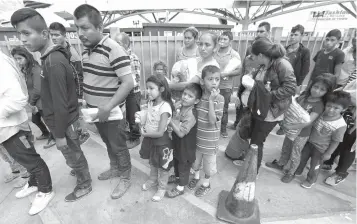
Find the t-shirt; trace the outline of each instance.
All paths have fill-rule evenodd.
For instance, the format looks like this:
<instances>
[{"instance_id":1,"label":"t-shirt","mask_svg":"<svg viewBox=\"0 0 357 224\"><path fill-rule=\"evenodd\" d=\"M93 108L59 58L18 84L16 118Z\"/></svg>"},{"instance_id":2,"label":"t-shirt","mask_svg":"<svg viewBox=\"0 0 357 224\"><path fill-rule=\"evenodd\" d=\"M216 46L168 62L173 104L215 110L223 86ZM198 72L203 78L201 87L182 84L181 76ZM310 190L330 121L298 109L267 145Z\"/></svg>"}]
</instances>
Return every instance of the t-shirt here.
<instances>
[{"instance_id":1,"label":"t-shirt","mask_svg":"<svg viewBox=\"0 0 357 224\"><path fill-rule=\"evenodd\" d=\"M223 72L230 61L234 57L240 60L240 56L239 55L235 50L231 48L227 53L221 54L217 51L214 56L221 70L221 72ZM225 78L221 78L220 81L219 88L222 89L231 89L233 85L233 80L232 82L233 77L223 77Z\"/></svg>"},{"instance_id":2,"label":"t-shirt","mask_svg":"<svg viewBox=\"0 0 357 224\"><path fill-rule=\"evenodd\" d=\"M223 115L224 100L223 96L219 94L216 98L214 102L215 108L216 121L213 125L209 123L209 100L207 96L203 96L200 101L197 105L197 150L204 154L215 155L219 146L218 145L220 134L221 119Z\"/></svg>"},{"instance_id":3,"label":"t-shirt","mask_svg":"<svg viewBox=\"0 0 357 224\"><path fill-rule=\"evenodd\" d=\"M312 144L322 153L323 153L327 150L329 146L332 141L341 142L343 141L343 139L345 132L347 128L347 125L345 121L342 116L336 120L332 121L328 121L324 120L324 116L320 116L317 120L313 125L313 126L310 137L308 141Z\"/></svg>"},{"instance_id":4,"label":"t-shirt","mask_svg":"<svg viewBox=\"0 0 357 224\"><path fill-rule=\"evenodd\" d=\"M148 108L146 114L146 119L144 123L144 129L148 132L154 132L158 131L159 127L160 120L163 113L169 113L170 116L169 117L165 128L165 132L167 130L167 126L169 123L171 119L172 115L172 110L170 104L164 101L159 104L155 106L153 105L153 101L150 101L148 104Z\"/></svg>"},{"instance_id":5,"label":"t-shirt","mask_svg":"<svg viewBox=\"0 0 357 224\"><path fill-rule=\"evenodd\" d=\"M182 47L177 54L177 61L184 60L191 58L199 57L200 55L199 56L198 46L197 49L194 54L190 55L186 55L184 51L184 48Z\"/></svg>"},{"instance_id":6,"label":"t-shirt","mask_svg":"<svg viewBox=\"0 0 357 224\"><path fill-rule=\"evenodd\" d=\"M180 110L180 112L175 116L174 116L173 120L178 124L180 131L186 135L188 134L191 129L196 123L196 119L194 115L192 110L193 108L193 106L192 106L185 111L184 112Z\"/></svg>"},{"instance_id":7,"label":"t-shirt","mask_svg":"<svg viewBox=\"0 0 357 224\"><path fill-rule=\"evenodd\" d=\"M202 71L205 66L211 65L218 66L216 67L220 68L219 64L217 62L214 58L211 60L201 65L199 64L202 62L202 58L200 57L198 57L196 58L197 62L197 71L196 75L201 79L202 79Z\"/></svg>"},{"instance_id":8,"label":"t-shirt","mask_svg":"<svg viewBox=\"0 0 357 224\"><path fill-rule=\"evenodd\" d=\"M303 108L305 110L310 114L313 112L319 114L320 116L324 110L324 104L322 101L314 102L310 102L306 99L304 99L299 102L298 102ZM310 125L302 129L299 135L301 137L306 137L310 136L313 124L310 124Z\"/></svg>"},{"instance_id":9,"label":"t-shirt","mask_svg":"<svg viewBox=\"0 0 357 224\"><path fill-rule=\"evenodd\" d=\"M311 78L314 78L323 73L328 73L335 74L334 70L336 65L339 64L344 63L345 56L342 50L338 48L336 48L336 49L326 54L324 51L326 50L324 49L323 49L317 52L317 53L313 59L315 63L314 70L313 70Z\"/></svg>"}]
</instances>

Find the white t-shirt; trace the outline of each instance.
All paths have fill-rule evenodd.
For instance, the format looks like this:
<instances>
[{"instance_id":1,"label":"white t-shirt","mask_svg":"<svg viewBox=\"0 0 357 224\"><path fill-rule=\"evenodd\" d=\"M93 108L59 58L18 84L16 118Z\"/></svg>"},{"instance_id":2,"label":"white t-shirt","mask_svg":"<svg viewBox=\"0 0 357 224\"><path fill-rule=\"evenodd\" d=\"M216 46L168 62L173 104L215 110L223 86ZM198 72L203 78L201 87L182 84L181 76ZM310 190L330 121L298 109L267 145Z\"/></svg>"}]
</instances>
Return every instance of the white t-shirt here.
<instances>
[{"instance_id":1,"label":"white t-shirt","mask_svg":"<svg viewBox=\"0 0 357 224\"><path fill-rule=\"evenodd\" d=\"M144 127L147 132L154 132L158 131L160 121L162 113L169 113L170 115L167 122L165 129L165 131L167 130L167 126L169 123L171 119L172 115L172 110L170 104L164 101L159 104L155 106L153 105L153 101L150 101L148 104L148 108L146 112L146 119L144 122Z\"/></svg>"},{"instance_id":2,"label":"white t-shirt","mask_svg":"<svg viewBox=\"0 0 357 224\"><path fill-rule=\"evenodd\" d=\"M220 68L220 67L217 61L213 58L211 59L213 60L208 61L203 64L199 66L199 65L202 61L202 58L200 57L198 57L193 59L194 60L196 60L196 65L197 65L195 73L193 70L192 72L190 71L190 74L194 74L198 76L201 80L202 76L202 71L205 66L209 65L213 65L219 68ZM192 79L195 76L191 76ZM190 60L192 60L191 58ZM190 70L190 66L189 69Z\"/></svg>"}]
</instances>

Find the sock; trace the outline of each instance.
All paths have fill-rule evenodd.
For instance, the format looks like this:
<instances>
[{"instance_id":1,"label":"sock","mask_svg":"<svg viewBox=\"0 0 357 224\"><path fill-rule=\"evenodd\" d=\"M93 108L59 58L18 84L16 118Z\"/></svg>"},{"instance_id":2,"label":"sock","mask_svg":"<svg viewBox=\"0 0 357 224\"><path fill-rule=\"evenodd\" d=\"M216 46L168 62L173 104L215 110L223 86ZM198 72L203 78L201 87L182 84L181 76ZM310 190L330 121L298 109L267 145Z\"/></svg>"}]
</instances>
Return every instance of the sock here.
<instances>
[{"instance_id":1,"label":"sock","mask_svg":"<svg viewBox=\"0 0 357 224\"><path fill-rule=\"evenodd\" d=\"M195 171L194 178L196 179L200 179L199 174L200 176L200 171L198 170L199 171Z\"/></svg>"},{"instance_id":2,"label":"sock","mask_svg":"<svg viewBox=\"0 0 357 224\"><path fill-rule=\"evenodd\" d=\"M207 179L206 176L203 180L202 186L203 184L204 187L208 187L210 184L210 178L208 177Z\"/></svg>"},{"instance_id":3,"label":"sock","mask_svg":"<svg viewBox=\"0 0 357 224\"><path fill-rule=\"evenodd\" d=\"M182 191L184 190L184 186L177 185L176 189L177 187L177 190Z\"/></svg>"}]
</instances>

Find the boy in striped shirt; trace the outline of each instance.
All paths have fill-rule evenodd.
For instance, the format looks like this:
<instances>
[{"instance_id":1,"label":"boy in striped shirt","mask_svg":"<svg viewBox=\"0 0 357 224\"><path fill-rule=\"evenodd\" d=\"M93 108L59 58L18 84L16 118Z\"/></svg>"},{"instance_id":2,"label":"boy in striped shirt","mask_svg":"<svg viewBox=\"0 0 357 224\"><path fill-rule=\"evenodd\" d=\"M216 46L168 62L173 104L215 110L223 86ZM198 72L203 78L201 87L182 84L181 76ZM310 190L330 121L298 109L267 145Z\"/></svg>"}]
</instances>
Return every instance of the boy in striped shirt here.
<instances>
[{"instance_id":1,"label":"boy in striped shirt","mask_svg":"<svg viewBox=\"0 0 357 224\"><path fill-rule=\"evenodd\" d=\"M202 78L201 83L203 86L203 96L197 106L197 127L196 160L194 163L193 168L195 172L194 178L189 182L188 188L192 190L195 188L200 179L199 172L200 165L203 161L203 168L205 175L202 185L196 190L195 195L199 197L203 196L209 192L211 188L210 185L210 177L217 172L216 165L216 156L220 134L221 119L223 115L224 97L219 94L220 70L217 66L209 65L202 69Z\"/></svg>"}]
</instances>

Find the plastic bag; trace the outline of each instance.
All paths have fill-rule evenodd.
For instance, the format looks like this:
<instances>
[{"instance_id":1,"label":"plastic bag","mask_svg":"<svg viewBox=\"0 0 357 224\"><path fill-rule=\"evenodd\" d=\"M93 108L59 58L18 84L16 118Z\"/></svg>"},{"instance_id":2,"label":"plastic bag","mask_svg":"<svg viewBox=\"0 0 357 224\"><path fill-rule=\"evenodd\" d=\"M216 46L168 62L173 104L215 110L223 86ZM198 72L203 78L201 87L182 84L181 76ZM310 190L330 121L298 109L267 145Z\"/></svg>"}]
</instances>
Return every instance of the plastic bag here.
<instances>
[{"instance_id":1,"label":"plastic bag","mask_svg":"<svg viewBox=\"0 0 357 224\"><path fill-rule=\"evenodd\" d=\"M289 129L288 129L284 126L287 124L289 125L299 123L306 123L310 122L310 116L308 112L302 107L300 106L296 100L296 97L292 97L292 102L287 110L284 115L284 119L282 123L282 128L289 139L293 141L300 133L302 129L295 130Z\"/></svg>"},{"instance_id":2,"label":"plastic bag","mask_svg":"<svg viewBox=\"0 0 357 224\"><path fill-rule=\"evenodd\" d=\"M235 57L234 57L230 59L223 72L228 73L229 73L235 70L240 66L241 66L241 60L239 58ZM227 80L228 78L229 77L224 77L223 80Z\"/></svg>"}]
</instances>

